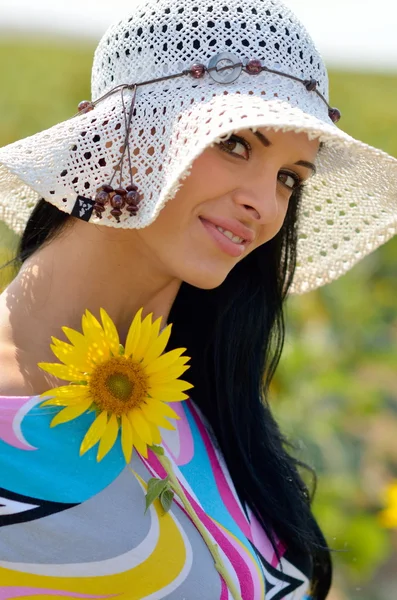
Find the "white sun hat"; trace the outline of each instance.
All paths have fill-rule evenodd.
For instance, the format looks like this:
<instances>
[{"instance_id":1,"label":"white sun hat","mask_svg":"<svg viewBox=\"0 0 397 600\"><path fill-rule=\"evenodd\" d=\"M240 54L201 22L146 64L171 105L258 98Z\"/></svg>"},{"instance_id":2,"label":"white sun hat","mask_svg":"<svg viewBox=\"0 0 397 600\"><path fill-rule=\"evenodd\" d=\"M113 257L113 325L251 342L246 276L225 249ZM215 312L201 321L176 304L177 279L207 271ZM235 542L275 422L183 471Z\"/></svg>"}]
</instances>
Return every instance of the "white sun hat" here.
<instances>
[{"instance_id":1,"label":"white sun hat","mask_svg":"<svg viewBox=\"0 0 397 600\"><path fill-rule=\"evenodd\" d=\"M335 279L397 232L397 160L383 152L354 139L336 127L339 112L329 106L327 70L311 38L292 12L278 0L144 0L132 3L130 15L108 29L97 47L92 72L92 102L82 103L79 114L47 130L0 149L0 219L18 234L22 231L37 201L42 198L64 211L93 223L122 228L142 228L151 224L164 206L175 194L190 171L193 162L204 150L224 136L240 129L265 127L283 131L304 132L323 143L316 162L317 172L304 187L299 220L298 263L291 293L303 293ZM123 188L115 200L113 188Z\"/></svg>"}]
</instances>

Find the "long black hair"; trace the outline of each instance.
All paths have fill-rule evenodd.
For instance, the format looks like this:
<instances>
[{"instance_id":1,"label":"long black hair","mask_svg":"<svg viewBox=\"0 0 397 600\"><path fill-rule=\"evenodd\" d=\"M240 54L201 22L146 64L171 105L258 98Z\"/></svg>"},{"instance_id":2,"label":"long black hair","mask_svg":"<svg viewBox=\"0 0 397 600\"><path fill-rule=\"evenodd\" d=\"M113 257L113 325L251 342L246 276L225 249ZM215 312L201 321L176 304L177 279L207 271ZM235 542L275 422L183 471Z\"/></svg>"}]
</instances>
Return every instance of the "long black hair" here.
<instances>
[{"instance_id":1,"label":"long black hair","mask_svg":"<svg viewBox=\"0 0 397 600\"><path fill-rule=\"evenodd\" d=\"M243 506L249 506L265 530L278 554L275 535L295 554L308 557L312 566L312 597L316 600L325 600L330 589L332 574L330 552L311 510L312 496L301 476L301 469L306 467L290 454L290 448L273 417L268 400L269 385L280 358L285 334L283 308L296 266L297 227L301 189L293 193L283 227L273 239L254 251L236 265L221 285L214 290L202 290L183 283L170 313L169 320L173 325L170 347L186 347L192 359L189 380L194 386L193 400L208 420L218 445L222 453ZM42 199L33 211L20 242L19 258L22 262L31 256L36 250L62 232L70 217Z\"/></svg>"}]
</instances>

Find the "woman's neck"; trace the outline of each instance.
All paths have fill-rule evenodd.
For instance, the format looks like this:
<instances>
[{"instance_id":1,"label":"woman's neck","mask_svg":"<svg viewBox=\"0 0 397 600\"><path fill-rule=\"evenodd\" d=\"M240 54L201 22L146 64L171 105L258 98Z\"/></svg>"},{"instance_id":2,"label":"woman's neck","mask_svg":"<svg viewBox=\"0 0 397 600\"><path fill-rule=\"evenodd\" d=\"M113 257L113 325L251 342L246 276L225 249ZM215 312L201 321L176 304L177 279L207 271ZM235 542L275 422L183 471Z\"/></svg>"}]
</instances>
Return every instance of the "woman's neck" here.
<instances>
[{"instance_id":1,"label":"woman's neck","mask_svg":"<svg viewBox=\"0 0 397 600\"><path fill-rule=\"evenodd\" d=\"M87 308L98 317L101 306L107 311L119 331L121 341L125 340L128 329L134 315L140 307L144 306L144 315L153 312L154 318L162 317L164 325L181 283L164 274L141 245L134 231L120 231L105 227L95 227L78 221L45 246L41 248L26 261L15 279L0 297L0 388L0 394L42 393L50 385L61 383L50 379L37 366L37 362L52 362L56 360L50 349L51 335L63 339L61 327L67 326L81 331L81 317Z\"/></svg>"}]
</instances>

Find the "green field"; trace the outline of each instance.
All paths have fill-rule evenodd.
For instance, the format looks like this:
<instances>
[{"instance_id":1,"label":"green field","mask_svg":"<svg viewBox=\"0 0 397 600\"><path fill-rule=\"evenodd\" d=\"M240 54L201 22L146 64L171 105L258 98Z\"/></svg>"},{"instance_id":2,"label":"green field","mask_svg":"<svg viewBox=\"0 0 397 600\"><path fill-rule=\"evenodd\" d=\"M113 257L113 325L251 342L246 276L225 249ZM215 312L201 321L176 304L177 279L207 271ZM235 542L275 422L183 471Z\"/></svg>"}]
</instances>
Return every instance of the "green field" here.
<instances>
[{"instance_id":1,"label":"green field","mask_svg":"<svg viewBox=\"0 0 397 600\"><path fill-rule=\"evenodd\" d=\"M333 548L343 551L335 555L336 571L335 600L393 600L397 586L397 534L380 528L376 515L382 507L384 486L397 476L397 266L397 238L367 258L344 277L321 290L292 300L288 312L288 333L285 351L272 391L275 411L284 429L299 445L299 456L316 467L320 477L315 510ZM37 40L3 40L0 44L1 85L0 92L0 146L48 127L74 114L79 101L90 97L89 80L94 46L83 43ZM342 110L341 126L352 135L397 156L397 76L366 73L331 72L331 104ZM17 239L0 224L0 261L4 263Z\"/></svg>"}]
</instances>

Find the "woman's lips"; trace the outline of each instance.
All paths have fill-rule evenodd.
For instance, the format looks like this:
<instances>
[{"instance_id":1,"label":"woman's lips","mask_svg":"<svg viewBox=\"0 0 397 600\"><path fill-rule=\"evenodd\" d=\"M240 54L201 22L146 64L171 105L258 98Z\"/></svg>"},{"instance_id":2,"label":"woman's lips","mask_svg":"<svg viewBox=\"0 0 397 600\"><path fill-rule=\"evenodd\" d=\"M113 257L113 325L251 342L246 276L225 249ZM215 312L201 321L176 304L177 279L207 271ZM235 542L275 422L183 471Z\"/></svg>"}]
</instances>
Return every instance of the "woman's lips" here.
<instances>
[{"instance_id":1,"label":"woman's lips","mask_svg":"<svg viewBox=\"0 0 397 600\"><path fill-rule=\"evenodd\" d=\"M241 243L234 242L217 229L217 225L214 223L200 216L200 220L207 231L219 248L228 255L236 258L241 257L244 253L249 243L245 240ZM226 226L222 228L227 229Z\"/></svg>"}]
</instances>

